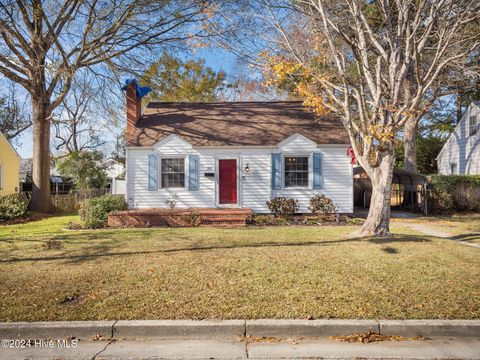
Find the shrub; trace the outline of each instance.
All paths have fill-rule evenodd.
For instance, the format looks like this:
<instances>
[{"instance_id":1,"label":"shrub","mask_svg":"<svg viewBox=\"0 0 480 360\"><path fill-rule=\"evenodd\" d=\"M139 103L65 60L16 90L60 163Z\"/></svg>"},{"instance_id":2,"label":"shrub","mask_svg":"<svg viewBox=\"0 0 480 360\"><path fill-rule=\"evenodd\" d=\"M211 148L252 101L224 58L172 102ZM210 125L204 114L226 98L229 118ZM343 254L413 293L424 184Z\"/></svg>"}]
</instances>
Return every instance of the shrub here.
<instances>
[{"instance_id":1,"label":"shrub","mask_svg":"<svg viewBox=\"0 0 480 360\"><path fill-rule=\"evenodd\" d=\"M0 196L0 221L3 221L18 218L24 216L28 213L29 198L26 194L22 193L20 194L12 194L8 195Z\"/></svg>"},{"instance_id":2,"label":"shrub","mask_svg":"<svg viewBox=\"0 0 480 360\"><path fill-rule=\"evenodd\" d=\"M332 199L322 194L321 194L313 196L310 200L310 204L309 207L308 207L313 214L318 215L336 214L338 212L337 211L336 207L333 202Z\"/></svg>"},{"instance_id":3,"label":"shrub","mask_svg":"<svg viewBox=\"0 0 480 360\"><path fill-rule=\"evenodd\" d=\"M166 204L168 205L171 210L174 210L178 201L179 197L178 194L174 193L170 198L166 200Z\"/></svg>"},{"instance_id":4,"label":"shrub","mask_svg":"<svg viewBox=\"0 0 480 360\"><path fill-rule=\"evenodd\" d=\"M442 213L447 213L455 211L480 211L480 176L476 175L432 175L429 179L429 208L431 212Z\"/></svg>"},{"instance_id":5,"label":"shrub","mask_svg":"<svg viewBox=\"0 0 480 360\"><path fill-rule=\"evenodd\" d=\"M276 197L266 202L267 207L274 213L276 217L282 217L286 219L298 212L299 207L298 200L290 198L282 197Z\"/></svg>"},{"instance_id":6,"label":"shrub","mask_svg":"<svg viewBox=\"0 0 480 360\"><path fill-rule=\"evenodd\" d=\"M287 220L283 218L278 217L274 217L274 215L268 214L254 214L252 219L252 223L255 225L261 226L280 225L285 225L287 224Z\"/></svg>"},{"instance_id":7,"label":"shrub","mask_svg":"<svg viewBox=\"0 0 480 360\"><path fill-rule=\"evenodd\" d=\"M105 227L107 223L107 217L110 212L117 211L126 210L128 207L123 195L106 195L99 197L95 197L90 199L86 199L83 203L80 210L80 216L86 228L98 228Z\"/></svg>"}]
</instances>

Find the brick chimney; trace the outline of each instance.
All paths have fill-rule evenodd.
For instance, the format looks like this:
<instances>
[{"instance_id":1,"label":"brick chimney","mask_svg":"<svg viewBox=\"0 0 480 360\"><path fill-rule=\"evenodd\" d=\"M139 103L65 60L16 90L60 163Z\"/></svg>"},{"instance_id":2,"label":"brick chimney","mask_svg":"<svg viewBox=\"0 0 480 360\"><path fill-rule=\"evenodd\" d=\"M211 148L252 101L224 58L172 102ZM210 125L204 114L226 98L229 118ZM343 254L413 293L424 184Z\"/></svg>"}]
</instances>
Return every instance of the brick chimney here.
<instances>
[{"instance_id":1,"label":"brick chimney","mask_svg":"<svg viewBox=\"0 0 480 360\"><path fill-rule=\"evenodd\" d=\"M131 139L134 133L136 123L137 123L141 116L141 97L138 95L136 82L131 81L126 87L126 106L127 128L126 132L127 134L127 139Z\"/></svg>"}]
</instances>

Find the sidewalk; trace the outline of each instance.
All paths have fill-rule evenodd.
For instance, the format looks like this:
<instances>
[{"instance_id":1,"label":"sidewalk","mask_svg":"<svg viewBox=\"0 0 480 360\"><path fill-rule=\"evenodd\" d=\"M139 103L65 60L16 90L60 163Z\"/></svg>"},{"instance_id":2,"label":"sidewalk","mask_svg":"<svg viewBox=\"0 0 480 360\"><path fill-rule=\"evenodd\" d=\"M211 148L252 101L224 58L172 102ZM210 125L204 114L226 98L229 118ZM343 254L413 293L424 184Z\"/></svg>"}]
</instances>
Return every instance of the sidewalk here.
<instances>
[{"instance_id":1,"label":"sidewalk","mask_svg":"<svg viewBox=\"0 0 480 360\"><path fill-rule=\"evenodd\" d=\"M0 359L137 359L141 358L166 359L301 359L317 358L330 359L368 358L377 359L480 359L480 321L386 321L356 320L258 320L197 321L180 320L176 321L118 321L29 323L0 323L0 338L20 345L21 339L41 339L45 342L32 342L20 349L2 344L0 351ZM329 336L363 333L370 330L388 335L400 335L404 337L424 336L429 339L364 343L345 342L329 339ZM49 349L47 341L53 341L53 346ZM66 348L64 340L68 339L70 346Z\"/></svg>"}]
</instances>

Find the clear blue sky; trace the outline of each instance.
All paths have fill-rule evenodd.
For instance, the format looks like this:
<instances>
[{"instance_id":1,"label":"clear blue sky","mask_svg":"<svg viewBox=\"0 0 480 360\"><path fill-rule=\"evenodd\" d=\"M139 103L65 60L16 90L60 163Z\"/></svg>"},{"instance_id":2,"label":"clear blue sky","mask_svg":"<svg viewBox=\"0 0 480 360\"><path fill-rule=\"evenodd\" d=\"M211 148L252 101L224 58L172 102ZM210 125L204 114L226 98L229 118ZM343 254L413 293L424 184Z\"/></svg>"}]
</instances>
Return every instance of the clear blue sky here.
<instances>
[{"instance_id":1,"label":"clear blue sky","mask_svg":"<svg viewBox=\"0 0 480 360\"><path fill-rule=\"evenodd\" d=\"M204 59L207 65L217 71L223 70L227 75L235 73L234 67L236 66L235 55L221 49L201 49L193 58ZM13 144L22 158L28 158L32 157L32 132L30 128L20 136L18 140L18 144ZM118 90L120 93L120 84Z\"/></svg>"}]
</instances>

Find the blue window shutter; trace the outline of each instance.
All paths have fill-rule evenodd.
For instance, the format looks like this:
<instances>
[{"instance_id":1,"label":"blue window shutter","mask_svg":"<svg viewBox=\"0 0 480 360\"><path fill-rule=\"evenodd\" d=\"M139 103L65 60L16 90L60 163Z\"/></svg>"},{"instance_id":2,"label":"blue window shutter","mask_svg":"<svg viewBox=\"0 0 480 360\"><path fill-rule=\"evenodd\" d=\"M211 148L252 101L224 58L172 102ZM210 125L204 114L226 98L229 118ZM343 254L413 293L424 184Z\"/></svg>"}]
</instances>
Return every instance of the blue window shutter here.
<instances>
[{"instance_id":1,"label":"blue window shutter","mask_svg":"<svg viewBox=\"0 0 480 360\"><path fill-rule=\"evenodd\" d=\"M189 155L189 170L188 185L188 189L191 190L198 190L198 177L199 159L198 155Z\"/></svg>"},{"instance_id":2,"label":"blue window shutter","mask_svg":"<svg viewBox=\"0 0 480 360\"><path fill-rule=\"evenodd\" d=\"M272 189L278 190L281 189L282 185L282 155L279 153L272 153Z\"/></svg>"},{"instance_id":3,"label":"blue window shutter","mask_svg":"<svg viewBox=\"0 0 480 360\"><path fill-rule=\"evenodd\" d=\"M158 160L156 155L149 155L148 160L148 190L152 191L156 191L158 188Z\"/></svg>"},{"instance_id":4,"label":"blue window shutter","mask_svg":"<svg viewBox=\"0 0 480 360\"><path fill-rule=\"evenodd\" d=\"M323 154L319 152L314 152L313 155L313 189L321 189L323 186L323 176L322 172L323 162Z\"/></svg>"}]
</instances>

